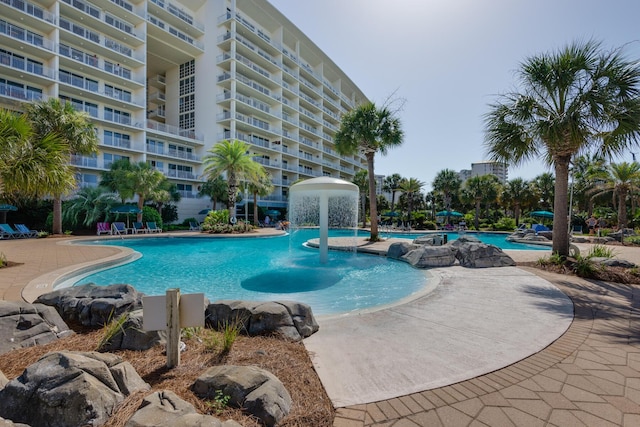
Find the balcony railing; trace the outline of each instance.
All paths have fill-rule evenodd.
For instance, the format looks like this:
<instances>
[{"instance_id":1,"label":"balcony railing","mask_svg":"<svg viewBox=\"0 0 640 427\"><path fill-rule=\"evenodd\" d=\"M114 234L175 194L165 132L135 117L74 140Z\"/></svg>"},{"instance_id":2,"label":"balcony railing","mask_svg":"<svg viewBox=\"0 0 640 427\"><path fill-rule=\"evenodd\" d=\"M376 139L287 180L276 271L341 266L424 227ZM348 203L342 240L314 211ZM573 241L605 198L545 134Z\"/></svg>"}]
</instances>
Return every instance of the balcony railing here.
<instances>
[{"instance_id":1,"label":"balcony railing","mask_svg":"<svg viewBox=\"0 0 640 427\"><path fill-rule=\"evenodd\" d=\"M21 57L10 55L0 52L0 65L5 65L15 69L23 71L45 77L49 78L53 78L53 70L49 68L44 66L40 63L33 62Z\"/></svg>"},{"instance_id":2,"label":"balcony railing","mask_svg":"<svg viewBox=\"0 0 640 427\"><path fill-rule=\"evenodd\" d=\"M179 7L169 2L162 0L151 0L151 4L152 2L161 8L166 10L173 15L196 28L202 32L204 32L205 28L203 24L196 20L189 14L180 9Z\"/></svg>"},{"instance_id":3,"label":"balcony railing","mask_svg":"<svg viewBox=\"0 0 640 427\"><path fill-rule=\"evenodd\" d=\"M34 33L23 28L12 24L0 19L0 33L4 34L12 38L26 42L34 46L41 47L48 50L53 50L53 43L46 39L42 36Z\"/></svg>"},{"instance_id":4,"label":"balcony railing","mask_svg":"<svg viewBox=\"0 0 640 427\"><path fill-rule=\"evenodd\" d=\"M9 97L21 101L40 101L48 99L48 96L40 92L29 89L21 88L6 84L7 83L0 83L0 96Z\"/></svg>"},{"instance_id":5,"label":"balcony railing","mask_svg":"<svg viewBox=\"0 0 640 427\"><path fill-rule=\"evenodd\" d=\"M195 131L183 129L173 125L169 125L151 120L147 120L146 123L147 129L149 129L182 137L196 140L200 141L204 141L203 136Z\"/></svg>"},{"instance_id":6,"label":"balcony railing","mask_svg":"<svg viewBox=\"0 0 640 427\"><path fill-rule=\"evenodd\" d=\"M0 3L3 3L14 8L22 11L30 15L48 22L53 23L55 22L54 17L55 16L38 6L30 2L22 0L0 0Z\"/></svg>"}]
</instances>

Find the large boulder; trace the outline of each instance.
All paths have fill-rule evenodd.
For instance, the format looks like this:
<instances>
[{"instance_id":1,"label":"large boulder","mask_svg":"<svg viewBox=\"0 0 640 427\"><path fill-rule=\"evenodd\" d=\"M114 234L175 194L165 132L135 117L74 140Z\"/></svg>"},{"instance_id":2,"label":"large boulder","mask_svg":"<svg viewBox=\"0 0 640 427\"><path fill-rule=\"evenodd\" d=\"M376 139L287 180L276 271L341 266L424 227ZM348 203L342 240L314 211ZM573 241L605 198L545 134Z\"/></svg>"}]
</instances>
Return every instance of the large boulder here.
<instances>
[{"instance_id":1,"label":"large boulder","mask_svg":"<svg viewBox=\"0 0 640 427\"><path fill-rule=\"evenodd\" d=\"M93 284L79 286L60 289L40 296L35 302L55 307L65 321L69 322L76 321L85 326L96 327L101 327L126 312L142 308L142 298L144 294L137 291L129 284L115 284L107 286L101 286Z\"/></svg>"},{"instance_id":2,"label":"large boulder","mask_svg":"<svg viewBox=\"0 0 640 427\"><path fill-rule=\"evenodd\" d=\"M58 339L73 334L56 310L46 305L21 302L0 301L0 355L14 349L44 344Z\"/></svg>"},{"instance_id":3,"label":"large boulder","mask_svg":"<svg viewBox=\"0 0 640 427\"><path fill-rule=\"evenodd\" d=\"M422 236L415 239L413 241L414 244L421 245L440 246L447 243L447 235L431 234L427 234L429 235Z\"/></svg>"},{"instance_id":4,"label":"large boulder","mask_svg":"<svg viewBox=\"0 0 640 427\"><path fill-rule=\"evenodd\" d=\"M147 331L143 330L143 309L129 312L125 314L126 317L121 327L101 349L104 351L113 351L121 349L141 351L149 349L157 345L166 345L166 331Z\"/></svg>"},{"instance_id":5,"label":"large boulder","mask_svg":"<svg viewBox=\"0 0 640 427\"><path fill-rule=\"evenodd\" d=\"M240 427L240 424L232 420L223 422L212 416L197 413L193 406L179 397L172 391L163 390L151 394L145 397L140 407L126 423L124 427Z\"/></svg>"},{"instance_id":6,"label":"large boulder","mask_svg":"<svg viewBox=\"0 0 640 427\"><path fill-rule=\"evenodd\" d=\"M455 262L456 249L448 245L436 246L423 245L410 251L401 257L400 259L405 261L417 268L444 267L453 265Z\"/></svg>"},{"instance_id":7,"label":"large boulder","mask_svg":"<svg viewBox=\"0 0 640 427\"><path fill-rule=\"evenodd\" d=\"M295 341L299 341L317 332L319 327L313 315L311 308L306 304L289 301L263 302L232 300L220 300L209 304L205 312L205 321L208 326L215 329L221 329L228 325L235 325L239 327L241 332L251 336L264 335L277 335Z\"/></svg>"},{"instance_id":8,"label":"large boulder","mask_svg":"<svg viewBox=\"0 0 640 427\"><path fill-rule=\"evenodd\" d=\"M82 426L86 425L99 426L105 423L117 407L129 394L141 390L148 390L149 386L142 379L128 362L124 362L119 356L94 352L56 352L47 354L35 363L27 367L19 377L9 382L0 392L0 416L5 418L35 426L52 427Z\"/></svg>"},{"instance_id":9,"label":"large boulder","mask_svg":"<svg viewBox=\"0 0 640 427\"><path fill-rule=\"evenodd\" d=\"M458 260L461 266L473 268L501 267L506 266L516 266L516 262L499 248L493 245L486 244L479 241L456 241L452 242L451 246L457 248L455 256Z\"/></svg>"},{"instance_id":10,"label":"large boulder","mask_svg":"<svg viewBox=\"0 0 640 427\"><path fill-rule=\"evenodd\" d=\"M406 254L412 250L416 249L420 247L420 245L415 244L408 242L393 242L389 247L387 251L387 257L393 259L400 259Z\"/></svg>"},{"instance_id":11,"label":"large boulder","mask_svg":"<svg viewBox=\"0 0 640 427\"><path fill-rule=\"evenodd\" d=\"M274 426L287 415L290 411L292 401L290 395L278 378L269 372L254 366L243 366L223 365L210 368L196 380L192 388L195 394L202 398L215 399L217 392L229 397L229 405L241 408L258 418L267 426Z\"/></svg>"}]
</instances>

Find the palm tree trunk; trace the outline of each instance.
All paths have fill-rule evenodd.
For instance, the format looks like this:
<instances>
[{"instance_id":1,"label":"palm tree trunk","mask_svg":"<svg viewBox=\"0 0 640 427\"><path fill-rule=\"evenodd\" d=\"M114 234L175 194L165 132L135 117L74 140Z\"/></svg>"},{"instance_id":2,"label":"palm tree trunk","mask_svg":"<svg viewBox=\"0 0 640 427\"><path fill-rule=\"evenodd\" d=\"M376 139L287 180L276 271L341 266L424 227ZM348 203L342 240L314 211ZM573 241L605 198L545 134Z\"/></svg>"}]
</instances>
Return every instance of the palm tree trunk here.
<instances>
[{"instance_id":1,"label":"palm tree trunk","mask_svg":"<svg viewBox=\"0 0 640 427\"><path fill-rule=\"evenodd\" d=\"M138 196L138 201L137 205L140 212L137 213L136 220L138 222L142 222L143 211L144 201L144 196L140 194Z\"/></svg>"},{"instance_id":2,"label":"palm tree trunk","mask_svg":"<svg viewBox=\"0 0 640 427\"><path fill-rule=\"evenodd\" d=\"M254 219L254 225L258 226L259 225L258 216L257 194L257 192L254 192L253 195L254 207L253 211Z\"/></svg>"},{"instance_id":3,"label":"palm tree trunk","mask_svg":"<svg viewBox=\"0 0 640 427\"><path fill-rule=\"evenodd\" d=\"M568 212L568 184L570 156L564 156L555 158L555 173L556 179L555 183L553 227L552 238L553 236L552 252L564 257L569 255Z\"/></svg>"},{"instance_id":4,"label":"palm tree trunk","mask_svg":"<svg viewBox=\"0 0 640 427\"><path fill-rule=\"evenodd\" d=\"M374 171L374 158L375 152L367 152L366 154L368 170L368 174L370 205L371 231L370 241L378 241L378 232L377 209L376 189Z\"/></svg>"},{"instance_id":5,"label":"palm tree trunk","mask_svg":"<svg viewBox=\"0 0 640 427\"><path fill-rule=\"evenodd\" d=\"M52 230L53 234L63 234L62 225L62 203L61 196L55 195L53 202L53 219Z\"/></svg>"},{"instance_id":6,"label":"palm tree trunk","mask_svg":"<svg viewBox=\"0 0 640 427\"><path fill-rule=\"evenodd\" d=\"M479 218L481 207L481 201L479 200L476 201L475 212L475 217L474 224L476 231L479 231Z\"/></svg>"},{"instance_id":7,"label":"palm tree trunk","mask_svg":"<svg viewBox=\"0 0 640 427\"><path fill-rule=\"evenodd\" d=\"M627 197L626 191L621 191L618 198L618 230L622 230L626 228L627 222L626 199L626 195Z\"/></svg>"}]
</instances>

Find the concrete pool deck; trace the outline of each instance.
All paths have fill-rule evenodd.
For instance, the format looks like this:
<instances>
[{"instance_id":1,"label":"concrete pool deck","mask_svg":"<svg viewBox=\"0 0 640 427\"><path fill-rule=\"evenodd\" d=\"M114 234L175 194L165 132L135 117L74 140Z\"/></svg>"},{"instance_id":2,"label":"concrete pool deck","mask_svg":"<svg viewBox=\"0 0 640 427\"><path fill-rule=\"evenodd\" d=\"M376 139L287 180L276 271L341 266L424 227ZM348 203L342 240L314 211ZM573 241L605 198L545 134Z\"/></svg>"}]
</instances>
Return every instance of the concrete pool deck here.
<instances>
[{"instance_id":1,"label":"concrete pool deck","mask_svg":"<svg viewBox=\"0 0 640 427\"><path fill-rule=\"evenodd\" d=\"M406 379L392 380L399 385L399 395L338 408L334 426L385 426L536 425L565 426L569 425L626 426L640 425L640 287L591 281L524 268L509 268L498 275L495 268L481 271L491 277L481 278L479 271L454 267L442 271L441 280L454 280L468 274L463 282L484 281L516 284L541 279L553 285L570 297L574 305L574 317L565 333L546 347L503 368L483 373L474 372L464 379L454 378L451 383L416 390L411 388L416 382L413 372L432 369L430 338L421 334L426 328L402 328L411 317L425 317L419 306L397 306L386 310L396 323L363 324L352 318L342 329L362 327L370 359L387 359L393 365L407 364L410 370ZM116 254L117 248L93 246L89 248L61 243L74 237L0 241L0 251L8 260L24 264L0 270L0 299L21 300L22 291L26 284L52 272L68 269L77 264L94 262ZM492 312L483 309L485 293L470 295L471 303L459 304L449 295L441 295L442 300L450 302L447 314L451 319L463 317L462 311L469 309L476 315L466 317L475 321L471 326L458 326L472 338L483 337L465 329L491 321ZM616 246L612 249L619 257L640 264L640 249ZM422 358L405 360L405 349L410 340L423 342ZM538 251L506 251L517 261L536 261L546 253ZM384 379L387 372L361 371L362 382L369 383ZM338 328L340 319L320 319L321 331ZM349 359L349 354L341 353L346 345L335 344L337 359ZM495 344L487 336L486 346L506 345L500 341ZM399 340L394 335L401 331L410 339ZM440 357L453 362L445 351ZM445 323L442 328L453 328L453 323ZM587 250L589 246L581 243L580 250ZM463 347L453 353L466 353ZM325 368L318 365L319 375ZM541 306L540 311L553 311Z\"/></svg>"}]
</instances>

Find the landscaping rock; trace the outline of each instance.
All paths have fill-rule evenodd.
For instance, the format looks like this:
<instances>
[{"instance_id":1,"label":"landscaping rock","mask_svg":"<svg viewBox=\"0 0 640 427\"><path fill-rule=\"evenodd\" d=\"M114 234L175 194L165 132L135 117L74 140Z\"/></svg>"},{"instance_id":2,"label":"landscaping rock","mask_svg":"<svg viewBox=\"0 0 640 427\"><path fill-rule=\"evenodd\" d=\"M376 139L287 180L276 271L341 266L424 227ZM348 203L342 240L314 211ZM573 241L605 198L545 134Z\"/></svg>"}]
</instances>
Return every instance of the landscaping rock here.
<instances>
[{"instance_id":1,"label":"landscaping rock","mask_svg":"<svg viewBox=\"0 0 640 427\"><path fill-rule=\"evenodd\" d=\"M205 321L208 326L214 329L221 329L228 325L238 325L242 333L252 336L275 334L294 341L299 341L317 332L319 327L308 304L289 301L267 302L259 302L232 300L221 300L210 304L205 311Z\"/></svg>"},{"instance_id":2,"label":"landscaping rock","mask_svg":"<svg viewBox=\"0 0 640 427\"><path fill-rule=\"evenodd\" d=\"M29 425L21 423L14 423L14 422L10 420L6 420L0 417L0 427L30 427Z\"/></svg>"},{"instance_id":3,"label":"landscaping rock","mask_svg":"<svg viewBox=\"0 0 640 427\"><path fill-rule=\"evenodd\" d=\"M417 245L421 245L440 246L447 243L446 237L441 235L435 234L428 235L422 236L413 240L413 243Z\"/></svg>"},{"instance_id":4,"label":"landscaping rock","mask_svg":"<svg viewBox=\"0 0 640 427\"><path fill-rule=\"evenodd\" d=\"M126 318L121 329L117 331L111 339L103 346L102 350L107 351L112 351L122 349L141 351L149 349L157 345L166 345L166 331L143 331L143 309L125 313Z\"/></svg>"},{"instance_id":5,"label":"landscaping rock","mask_svg":"<svg viewBox=\"0 0 640 427\"><path fill-rule=\"evenodd\" d=\"M611 267L633 268L637 267L637 265L629 261L623 259L613 258L597 257L593 257L589 259L594 263L596 263Z\"/></svg>"},{"instance_id":6,"label":"landscaping rock","mask_svg":"<svg viewBox=\"0 0 640 427\"><path fill-rule=\"evenodd\" d=\"M0 371L0 391L9 381L7 377L6 377L2 371Z\"/></svg>"},{"instance_id":7,"label":"landscaping rock","mask_svg":"<svg viewBox=\"0 0 640 427\"><path fill-rule=\"evenodd\" d=\"M42 295L35 302L55 307L58 312L66 322L76 321L85 326L96 327L101 327L122 314L126 312L142 308L142 294L127 284L117 284L106 286L100 286L93 284L89 284L80 286L65 288Z\"/></svg>"},{"instance_id":8,"label":"landscaping rock","mask_svg":"<svg viewBox=\"0 0 640 427\"><path fill-rule=\"evenodd\" d=\"M245 410L258 418L267 426L274 426L290 412L291 404L291 397L278 378L269 372L254 366L241 366L223 365L210 368L196 380L193 386L194 393L202 398L215 399L218 391L229 398L228 404Z\"/></svg>"},{"instance_id":9,"label":"landscaping rock","mask_svg":"<svg viewBox=\"0 0 640 427\"><path fill-rule=\"evenodd\" d=\"M399 259L406 261L416 268L443 267L453 265L455 261L456 248L449 245L435 246L422 245L417 248L410 251Z\"/></svg>"},{"instance_id":10,"label":"landscaping rock","mask_svg":"<svg viewBox=\"0 0 640 427\"><path fill-rule=\"evenodd\" d=\"M240 427L240 424L232 420L223 422L212 416L197 413L193 405L183 400L172 391L162 390L154 393L145 397L140 407L126 423L124 427L226 427Z\"/></svg>"},{"instance_id":11,"label":"landscaping rock","mask_svg":"<svg viewBox=\"0 0 640 427\"><path fill-rule=\"evenodd\" d=\"M516 266L515 261L509 256L496 246L483 243L476 239L476 241L469 240L461 241L459 239L450 244L457 249L455 256L462 267L476 268Z\"/></svg>"},{"instance_id":12,"label":"landscaping rock","mask_svg":"<svg viewBox=\"0 0 640 427\"><path fill-rule=\"evenodd\" d=\"M388 258L396 259L400 259L406 254L412 250L416 249L420 247L420 245L407 242L397 242L391 244L388 249L387 254Z\"/></svg>"},{"instance_id":13,"label":"landscaping rock","mask_svg":"<svg viewBox=\"0 0 640 427\"><path fill-rule=\"evenodd\" d=\"M46 305L21 302L0 301L0 354L16 349L50 342L73 334L55 309Z\"/></svg>"},{"instance_id":14,"label":"landscaping rock","mask_svg":"<svg viewBox=\"0 0 640 427\"><path fill-rule=\"evenodd\" d=\"M88 425L97 426L104 424L127 395L140 390L148 390L149 386L143 381L130 364L116 355L93 352L56 352L47 354L35 363L27 367L19 377L9 382L0 392L0 416L11 420L37 426L55 427L82 426Z\"/></svg>"}]
</instances>

